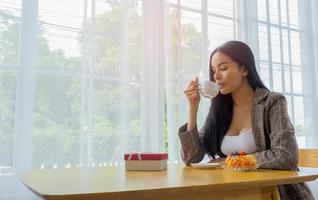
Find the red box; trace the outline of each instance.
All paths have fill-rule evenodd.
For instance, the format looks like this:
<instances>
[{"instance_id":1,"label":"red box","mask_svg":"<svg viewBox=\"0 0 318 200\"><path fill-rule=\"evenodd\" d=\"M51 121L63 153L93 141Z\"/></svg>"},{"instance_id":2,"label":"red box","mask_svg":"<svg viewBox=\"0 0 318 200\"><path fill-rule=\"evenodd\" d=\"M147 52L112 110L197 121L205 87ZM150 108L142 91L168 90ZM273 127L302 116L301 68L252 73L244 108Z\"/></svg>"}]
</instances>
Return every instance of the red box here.
<instances>
[{"instance_id":1,"label":"red box","mask_svg":"<svg viewBox=\"0 0 318 200\"><path fill-rule=\"evenodd\" d=\"M157 153L139 152L133 152L124 155L125 164L126 170L164 170L167 168L167 164L168 154L166 153Z\"/></svg>"}]
</instances>

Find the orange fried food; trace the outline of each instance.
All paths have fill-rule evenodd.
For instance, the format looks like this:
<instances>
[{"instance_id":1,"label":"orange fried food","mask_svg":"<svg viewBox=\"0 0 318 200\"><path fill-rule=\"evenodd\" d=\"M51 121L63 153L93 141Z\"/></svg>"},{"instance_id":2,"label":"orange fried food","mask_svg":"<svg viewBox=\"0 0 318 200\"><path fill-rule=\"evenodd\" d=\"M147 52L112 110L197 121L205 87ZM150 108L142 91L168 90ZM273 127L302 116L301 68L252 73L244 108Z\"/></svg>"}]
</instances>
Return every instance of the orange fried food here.
<instances>
[{"instance_id":1,"label":"orange fried food","mask_svg":"<svg viewBox=\"0 0 318 200\"><path fill-rule=\"evenodd\" d=\"M251 155L246 155L245 153L241 152L238 154L234 154L228 155L225 162L227 166L236 167L255 167L256 165L256 160L255 156Z\"/></svg>"}]
</instances>

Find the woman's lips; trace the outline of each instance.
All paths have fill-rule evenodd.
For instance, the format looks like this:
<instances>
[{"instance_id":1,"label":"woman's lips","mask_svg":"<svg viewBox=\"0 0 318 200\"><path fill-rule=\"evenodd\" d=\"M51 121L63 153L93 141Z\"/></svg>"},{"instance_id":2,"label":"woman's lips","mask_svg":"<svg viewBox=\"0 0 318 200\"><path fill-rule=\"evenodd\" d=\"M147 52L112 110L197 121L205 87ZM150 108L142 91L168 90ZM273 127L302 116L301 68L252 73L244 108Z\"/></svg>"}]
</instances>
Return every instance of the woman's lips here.
<instances>
[{"instance_id":1,"label":"woman's lips","mask_svg":"<svg viewBox=\"0 0 318 200\"><path fill-rule=\"evenodd\" d=\"M224 84L225 83L217 83L221 88Z\"/></svg>"}]
</instances>

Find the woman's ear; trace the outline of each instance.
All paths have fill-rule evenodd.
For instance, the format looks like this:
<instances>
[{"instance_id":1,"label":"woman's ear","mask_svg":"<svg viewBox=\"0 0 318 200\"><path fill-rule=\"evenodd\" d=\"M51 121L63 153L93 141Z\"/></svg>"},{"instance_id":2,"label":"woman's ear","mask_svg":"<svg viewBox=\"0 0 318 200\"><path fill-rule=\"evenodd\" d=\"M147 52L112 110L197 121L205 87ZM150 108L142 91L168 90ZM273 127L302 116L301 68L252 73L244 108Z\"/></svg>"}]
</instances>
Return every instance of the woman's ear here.
<instances>
[{"instance_id":1,"label":"woman's ear","mask_svg":"<svg viewBox=\"0 0 318 200\"><path fill-rule=\"evenodd\" d=\"M243 76L247 76L248 75L248 71L246 67L244 65L242 66L243 72Z\"/></svg>"}]
</instances>

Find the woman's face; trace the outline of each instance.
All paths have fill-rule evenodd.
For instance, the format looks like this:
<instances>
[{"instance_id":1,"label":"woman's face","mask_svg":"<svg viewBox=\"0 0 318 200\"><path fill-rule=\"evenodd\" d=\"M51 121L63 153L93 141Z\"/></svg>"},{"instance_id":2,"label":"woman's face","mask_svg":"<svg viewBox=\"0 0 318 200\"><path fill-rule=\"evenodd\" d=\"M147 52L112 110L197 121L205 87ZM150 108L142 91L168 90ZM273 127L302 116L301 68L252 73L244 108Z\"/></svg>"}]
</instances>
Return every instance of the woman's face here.
<instances>
[{"instance_id":1,"label":"woman's face","mask_svg":"<svg viewBox=\"0 0 318 200\"><path fill-rule=\"evenodd\" d=\"M211 64L211 70L212 70L214 75L213 75L215 82L219 84L220 86L220 90L221 94L228 94L233 92L237 89L241 87L244 82L248 73L245 67L244 66L240 66L237 62L233 61L230 57L220 52L216 52L212 57Z\"/></svg>"}]
</instances>

